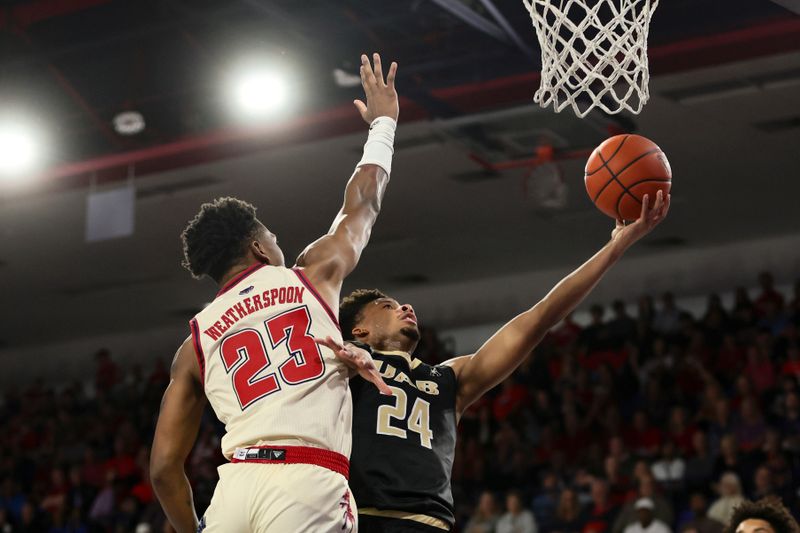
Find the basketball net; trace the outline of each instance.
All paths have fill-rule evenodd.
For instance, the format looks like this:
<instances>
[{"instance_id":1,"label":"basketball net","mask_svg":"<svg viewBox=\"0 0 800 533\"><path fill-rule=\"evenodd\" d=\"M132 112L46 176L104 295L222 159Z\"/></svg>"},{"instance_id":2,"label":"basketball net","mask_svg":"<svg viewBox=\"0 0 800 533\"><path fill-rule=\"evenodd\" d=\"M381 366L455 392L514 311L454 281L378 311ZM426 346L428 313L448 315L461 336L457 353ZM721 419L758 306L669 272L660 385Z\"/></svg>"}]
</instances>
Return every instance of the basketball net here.
<instances>
[{"instance_id":1,"label":"basketball net","mask_svg":"<svg viewBox=\"0 0 800 533\"><path fill-rule=\"evenodd\" d=\"M570 105L578 117L585 117L595 106L612 115L627 110L637 115L649 99L649 74L647 52L647 42L650 20L660 0L522 0L529 12L540 44L542 65L540 86L533 99L543 107L552 106L557 113Z\"/></svg>"}]
</instances>

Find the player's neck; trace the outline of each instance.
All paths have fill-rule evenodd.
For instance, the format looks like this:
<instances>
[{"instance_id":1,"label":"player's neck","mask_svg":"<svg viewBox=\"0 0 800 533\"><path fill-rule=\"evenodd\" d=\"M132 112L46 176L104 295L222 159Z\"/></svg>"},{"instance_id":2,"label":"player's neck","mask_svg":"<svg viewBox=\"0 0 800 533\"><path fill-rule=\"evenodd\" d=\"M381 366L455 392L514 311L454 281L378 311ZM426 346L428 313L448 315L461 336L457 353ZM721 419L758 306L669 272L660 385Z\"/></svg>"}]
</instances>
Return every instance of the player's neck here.
<instances>
[{"instance_id":1,"label":"player's neck","mask_svg":"<svg viewBox=\"0 0 800 533\"><path fill-rule=\"evenodd\" d=\"M218 283L219 287L225 287L231 280L244 271L252 267L261 263L254 261L246 262L240 263L230 268L220 279Z\"/></svg>"},{"instance_id":2,"label":"player's neck","mask_svg":"<svg viewBox=\"0 0 800 533\"><path fill-rule=\"evenodd\" d=\"M380 339L368 343L375 351L386 352L398 351L408 353L409 355L413 353L417 343L412 341L409 339Z\"/></svg>"}]
</instances>

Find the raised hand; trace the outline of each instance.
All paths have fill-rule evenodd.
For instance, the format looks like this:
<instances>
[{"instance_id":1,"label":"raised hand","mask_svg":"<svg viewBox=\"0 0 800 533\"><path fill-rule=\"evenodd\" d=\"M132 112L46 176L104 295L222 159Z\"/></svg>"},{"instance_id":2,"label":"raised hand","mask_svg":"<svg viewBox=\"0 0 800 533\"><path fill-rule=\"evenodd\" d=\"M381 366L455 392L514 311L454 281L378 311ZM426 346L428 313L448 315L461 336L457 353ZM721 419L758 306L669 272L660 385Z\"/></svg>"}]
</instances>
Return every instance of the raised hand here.
<instances>
[{"instance_id":1,"label":"raised hand","mask_svg":"<svg viewBox=\"0 0 800 533\"><path fill-rule=\"evenodd\" d=\"M357 371L361 377L372 383L377 387L381 394L388 395L393 395L392 391L385 383L379 373L370 354L365 350L349 344L340 344L329 336L324 339L315 339L315 342L332 350L337 357L345 363L348 367Z\"/></svg>"},{"instance_id":2,"label":"raised hand","mask_svg":"<svg viewBox=\"0 0 800 533\"><path fill-rule=\"evenodd\" d=\"M361 100L354 100L355 105L364 120L370 125L375 118L381 116L387 116L397 121L399 113L398 95L395 89L395 80L397 69L397 63L392 62L385 80L383 75L380 54L373 53L373 65L370 65L369 59L366 54L362 54L361 59L360 76L366 96L366 104Z\"/></svg>"},{"instance_id":3,"label":"raised hand","mask_svg":"<svg viewBox=\"0 0 800 533\"><path fill-rule=\"evenodd\" d=\"M616 226L612 233L612 240L621 242L629 246L640 239L658 225L666 216L669 210L670 202L670 194L664 195L660 189L657 193L655 203L651 209L649 195L644 195L642 202L642 208L640 217L633 223L626 225L621 221L616 221Z\"/></svg>"}]
</instances>

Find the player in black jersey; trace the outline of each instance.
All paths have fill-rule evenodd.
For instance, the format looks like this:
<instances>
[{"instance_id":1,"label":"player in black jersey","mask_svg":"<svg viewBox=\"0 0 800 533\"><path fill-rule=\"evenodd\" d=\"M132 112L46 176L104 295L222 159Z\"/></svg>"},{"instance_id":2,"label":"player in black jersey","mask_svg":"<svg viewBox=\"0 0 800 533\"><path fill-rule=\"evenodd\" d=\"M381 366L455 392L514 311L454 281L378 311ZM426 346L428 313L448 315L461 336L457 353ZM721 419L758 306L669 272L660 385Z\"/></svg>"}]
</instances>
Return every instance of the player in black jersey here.
<instances>
[{"instance_id":1,"label":"player in black jersey","mask_svg":"<svg viewBox=\"0 0 800 533\"><path fill-rule=\"evenodd\" d=\"M354 406L350 482L359 510L359 531L363 533L421 531L449 531L455 522L450 481L458 420L466 408L483 394L506 378L521 364L550 328L557 324L585 298L602 277L630 246L652 230L667 214L670 201L659 192L652 209L645 195L640 219L629 225L617 224L610 241L590 259L560 282L538 303L506 324L474 354L454 358L440 365L431 366L412 357L420 336L416 316L411 305L401 304L377 290L359 290L344 299L339 307L343 339L351 341L343 347L331 339L319 340L366 375L364 368L374 362L394 396L381 395L376 388L360 377L351 379Z\"/></svg>"}]
</instances>

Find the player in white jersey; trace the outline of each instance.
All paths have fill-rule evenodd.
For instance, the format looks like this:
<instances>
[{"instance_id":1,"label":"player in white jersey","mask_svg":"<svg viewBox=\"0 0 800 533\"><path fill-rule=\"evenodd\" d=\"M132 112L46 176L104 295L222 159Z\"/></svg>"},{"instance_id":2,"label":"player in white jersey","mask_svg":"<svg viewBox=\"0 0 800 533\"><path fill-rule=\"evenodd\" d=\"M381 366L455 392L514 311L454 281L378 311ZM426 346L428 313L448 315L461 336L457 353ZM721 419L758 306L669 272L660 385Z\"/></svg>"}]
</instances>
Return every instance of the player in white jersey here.
<instances>
[{"instance_id":1,"label":"player in white jersey","mask_svg":"<svg viewBox=\"0 0 800 533\"><path fill-rule=\"evenodd\" d=\"M151 453L151 481L162 506L178 533L201 531L209 533L331 531L355 531L356 523L354 504L347 483L351 437L352 410L347 368L328 348L316 345L313 338L341 338L336 314L343 279L353 270L370 236L389 177L398 104L394 83L397 67L393 62L384 82L379 55L373 55L374 66L362 55L361 76L367 102L354 102L371 129L364 154L346 188L344 204L328 233L304 249L293 268L287 268L276 237L257 219L254 206L233 198L222 198L205 205L182 233L186 266L195 277L210 276L221 288L213 302L190 322L191 335L178 350L171 369L171 381L164 394ZM219 468L220 479L205 517L198 521L184 464L196 438L206 398L227 430L222 440L223 453L230 462ZM358 371L386 392L387 388L373 367Z\"/></svg>"}]
</instances>

